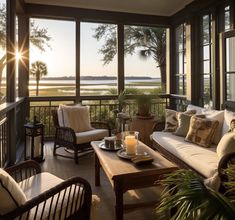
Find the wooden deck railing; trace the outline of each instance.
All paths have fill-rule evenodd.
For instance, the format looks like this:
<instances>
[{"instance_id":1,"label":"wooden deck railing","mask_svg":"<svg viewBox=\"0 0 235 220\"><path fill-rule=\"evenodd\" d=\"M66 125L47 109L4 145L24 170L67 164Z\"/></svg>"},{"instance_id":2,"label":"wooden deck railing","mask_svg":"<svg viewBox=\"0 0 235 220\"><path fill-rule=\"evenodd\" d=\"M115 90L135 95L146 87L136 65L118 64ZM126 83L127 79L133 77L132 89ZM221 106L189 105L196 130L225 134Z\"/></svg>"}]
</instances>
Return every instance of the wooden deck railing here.
<instances>
[{"instance_id":1,"label":"wooden deck railing","mask_svg":"<svg viewBox=\"0 0 235 220\"><path fill-rule=\"evenodd\" d=\"M51 109L57 109L60 103L70 104L77 102L71 98L65 97L64 100L60 97L58 100L56 97L51 98L47 97L38 99L36 97L30 100L30 119L31 121L35 115L40 122L42 122L45 126L45 137L53 137L54 133L54 128L52 120ZM117 98L115 97L87 97L80 101L82 104L90 106L90 115L91 121L105 121L109 122L114 127L115 119L115 112L114 110L119 108ZM163 116L165 109L169 102L169 98L167 96L163 96L158 98L153 99L151 110L152 114L160 118ZM137 113L137 106L134 99L130 97L127 101L126 111L132 116Z\"/></svg>"},{"instance_id":2,"label":"wooden deck railing","mask_svg":"<svg viewBox=\"0 0 235 220\"><path fill-rule=\"evenodd\" d=\"M7 118L4 116L3 116L0 122L0 167L5 167L6 164L8 160L8 156L9 152L7 148Z\"/></svg>"}]
</instances>

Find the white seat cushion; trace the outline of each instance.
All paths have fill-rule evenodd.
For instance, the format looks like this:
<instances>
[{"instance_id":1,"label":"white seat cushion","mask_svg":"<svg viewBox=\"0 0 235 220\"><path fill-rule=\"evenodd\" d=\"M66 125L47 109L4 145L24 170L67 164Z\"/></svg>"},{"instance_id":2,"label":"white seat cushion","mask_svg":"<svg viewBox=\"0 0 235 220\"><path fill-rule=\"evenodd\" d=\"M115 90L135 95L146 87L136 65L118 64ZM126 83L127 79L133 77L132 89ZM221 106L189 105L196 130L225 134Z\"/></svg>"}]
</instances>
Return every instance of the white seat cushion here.
<instances>
[{"instance_id":1,"label":"white seat cushion","mask_svg":"<svg viewBox=\"0 0 235 220\"><path fill-rule=\"evenodd\" d=\"M109 136L109 133L107 129L93 129L93 130L77 133L76 134L76 138L77 144L90 143L88 142L100 140L107 136Z\"/></svg>"},{"instance_id":2,"label":"white seat cushion","mask_svg":"<svg viewBox=\"0 0 235 220\"><path fill-rule=\"evenodd\" d=\"M0 169L0 200L1 198L0 207L0 215L3 215L8 213L12 211L18 207L19 206L24 204L27 200L27 199L24 193L17 183L7 172L2 169Z\"/></svg>"},{"instance_id":3,"label":"white seat cushion","mask_svg":"<svg viewBox=\"0 0 235 220\"><path fill-rule=\"evenodd\" d=\"M62 182L63 182L63 180L49 173L45 172L38 174L31 177L19 183L19 185L24 192L28 200L29 200L48 190ZM54 198L52 204L51 210L57 208L55 217L55 219L53 215L53 211L49 212L50 204L52 199L48 199L46 203L44 213L42 217L41 216L42 211L43 207L43 203L41 203L38 209L37 213L37 217L36 219L54 219L52 220L59 219L59 218L60 211L63 198L63 193L61 193L58 201L58 205L56 206L57 199L58 197L58 193ZM73 212L76 210L75 205L75 203L71 197L72 193L73 195L74 188L72 188L71 193L71 195L69 196L69 190L67 190L64 200L62 208L62 218L60 218L60 219L64 219L65 218L66 210L66 206L68 199L69 198L70 198L68 210L70 211L72 207ZM92 205L96 207L99 202L99 198L96 196L92 196ZM30 211L30 215L33 219L34 213L35 215L36 208L35 208ZM96 216L96 212L92 208L91 213L95 216ZM82 195L77 204L79 204L81 199L83 199ZM79 193L77 187L76 189L77 193ZM50 214L50 218L48 218L49 214ZM67 216L68 216L69 212L68 211Z\"/></svg>"},{"instance_id":4,"label":"white seat cushion","mask_svg":"<svg viewBox=\"0 0 235 220\"><path fill-rule=\"evenodd\" d=\"M173 135L172 133L166 132L154 132L152 135L153 140L155 141L161 146L175 156L183 161L204 176L209 178L213 176L217 171L219 161L219 157L217 155L216 151L216 147L207 148L201 147L195 144L186 142L185 143L184 138L177 136Z\"/></svg>"}]
</instances>

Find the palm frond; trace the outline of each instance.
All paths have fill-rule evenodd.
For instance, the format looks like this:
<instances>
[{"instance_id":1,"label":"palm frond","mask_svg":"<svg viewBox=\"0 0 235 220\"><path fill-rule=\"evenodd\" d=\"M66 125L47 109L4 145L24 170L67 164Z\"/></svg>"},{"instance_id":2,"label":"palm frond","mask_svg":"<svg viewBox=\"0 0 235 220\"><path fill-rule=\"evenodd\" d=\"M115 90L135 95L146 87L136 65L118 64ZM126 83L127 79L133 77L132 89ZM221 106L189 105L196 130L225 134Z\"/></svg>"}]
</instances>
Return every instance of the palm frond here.
<instances>
[{"instance_id":1,"label":"palm frond","mask_svg":"<svg viewBox=\"0 0 235 220\"><path fill-rule=\"evenodd\" d=\"M163 181L162 179L162 184L166 187L162 195L161 199L160 204L156 209L156 214L161 214L165 212L174 208L178 208L177 209L176 213L172 216L171 220L197 219L197 220L202 219L204 220L209 219L215 220L218 219L233 219L230 217L235 216L235 208L234 204L226 197L218 192L206 187L203 182L203 179L196 175L193 171L187 170L180 170L178 171L167 175Z\"/></svg>"}]
</instances>

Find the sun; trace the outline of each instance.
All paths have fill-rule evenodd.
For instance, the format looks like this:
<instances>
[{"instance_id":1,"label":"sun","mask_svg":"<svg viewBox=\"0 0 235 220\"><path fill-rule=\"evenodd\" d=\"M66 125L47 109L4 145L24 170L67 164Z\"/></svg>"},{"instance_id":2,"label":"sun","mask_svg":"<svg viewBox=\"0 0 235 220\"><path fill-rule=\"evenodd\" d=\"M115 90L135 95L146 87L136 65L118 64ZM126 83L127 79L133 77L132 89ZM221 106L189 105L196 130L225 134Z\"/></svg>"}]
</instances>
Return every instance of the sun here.
<instances>
[{"instance_id":1,"label":"sun","mask_svg":"<svg viewBox=\"0 0 235 220\"><path fill-rule=\"evenodd\" d=\"M16 53L16 57L15 55L17 61L21 60L22 59L22 55L21 52L17 51Z\"/></svg>"}]
</instances>

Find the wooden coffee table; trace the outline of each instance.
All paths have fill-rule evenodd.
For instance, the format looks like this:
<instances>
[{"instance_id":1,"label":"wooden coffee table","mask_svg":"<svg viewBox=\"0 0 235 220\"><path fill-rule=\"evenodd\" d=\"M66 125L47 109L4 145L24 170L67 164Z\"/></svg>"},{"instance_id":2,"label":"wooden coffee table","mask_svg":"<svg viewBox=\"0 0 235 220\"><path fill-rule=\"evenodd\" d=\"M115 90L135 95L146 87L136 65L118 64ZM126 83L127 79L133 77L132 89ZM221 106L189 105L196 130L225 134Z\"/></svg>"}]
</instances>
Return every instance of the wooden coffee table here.
<instances>
[{"instance_id":1,"label":"wooden coffee table","mask_svg":"<svg viewBox=\"0 0 235 220\"><path fill-rule=\"evenodd\" d=\"M163 174L169 173L177 169L176 165L166 159L157 152L153 150L141 142L139 141L138 152L146 152L154 158L154 160L152 164L141 166L135 166L131 161L122 159L117 156L116 152L110 151L106 151L99 148L100 141L92 141L91 144L95 152L95 185L100 187L100 167L102 167L110 182L114 190L116 198L116 207L115 205L116 213L116 220L122 220L124 211L132 208L136 208L136 204L127 205L123 204L123 194L128 190L148 187L156 185L156 181L162 178ZM143 206L143 204L139 204L139 207ZM153 202L150 203L153 205Z\"/></svg>"}]
</instances>

